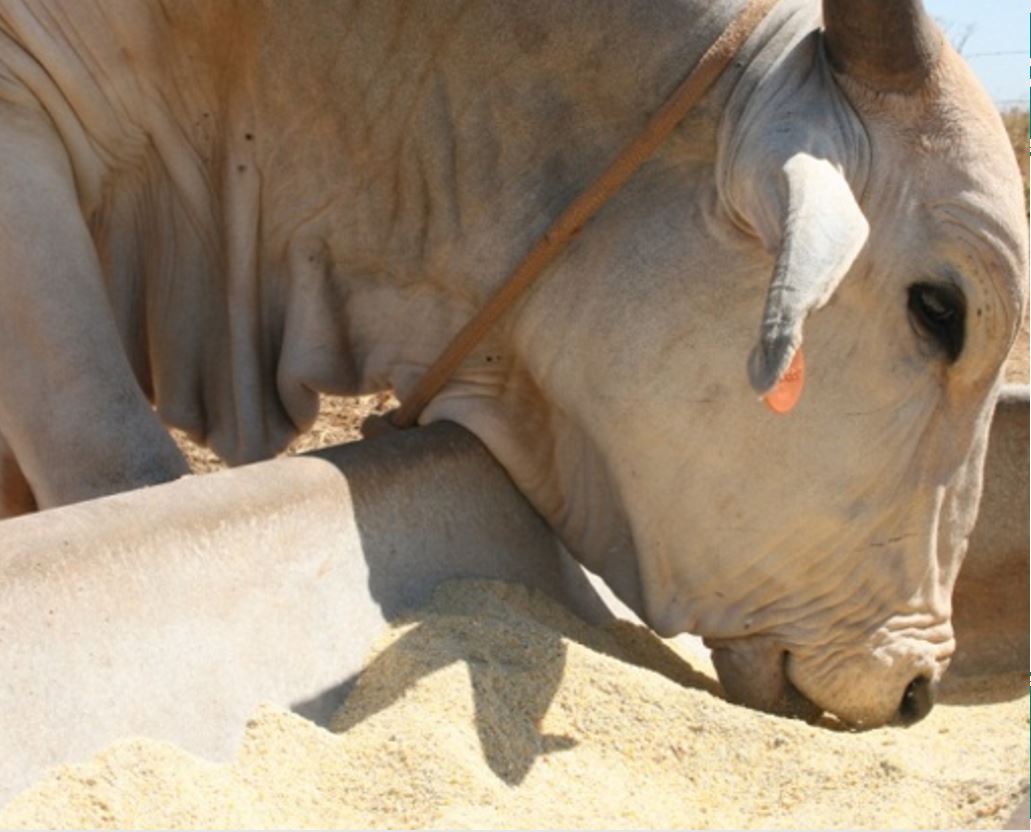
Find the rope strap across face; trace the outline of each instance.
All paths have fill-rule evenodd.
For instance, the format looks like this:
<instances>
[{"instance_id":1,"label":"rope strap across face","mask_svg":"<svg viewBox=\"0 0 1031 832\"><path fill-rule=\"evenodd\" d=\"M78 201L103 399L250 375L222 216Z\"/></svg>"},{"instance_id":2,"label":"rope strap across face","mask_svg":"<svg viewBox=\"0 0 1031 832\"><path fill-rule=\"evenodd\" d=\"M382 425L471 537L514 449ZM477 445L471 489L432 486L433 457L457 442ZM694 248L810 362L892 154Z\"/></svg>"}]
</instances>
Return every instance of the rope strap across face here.
<instances>
[{"instance_id":1,"label":"rope strap across face","mask_svg":"<svg viewBox=\"0 0 1031 832\"><path fill-rule=\"evenodd\" d=\"M414 390L391 416L393 427L404 428L413 426L426 406L444 386L465 359L498 320L524 293L573 238L657 149L689 111L705 94L733 59L745 41L775 4L776 0L751 0L705 53L688 76L678 87L640 133L593 183L556 220L501 287L490 297L485 305L459 332L422 378Z\"/></svg>"}]
</instances>

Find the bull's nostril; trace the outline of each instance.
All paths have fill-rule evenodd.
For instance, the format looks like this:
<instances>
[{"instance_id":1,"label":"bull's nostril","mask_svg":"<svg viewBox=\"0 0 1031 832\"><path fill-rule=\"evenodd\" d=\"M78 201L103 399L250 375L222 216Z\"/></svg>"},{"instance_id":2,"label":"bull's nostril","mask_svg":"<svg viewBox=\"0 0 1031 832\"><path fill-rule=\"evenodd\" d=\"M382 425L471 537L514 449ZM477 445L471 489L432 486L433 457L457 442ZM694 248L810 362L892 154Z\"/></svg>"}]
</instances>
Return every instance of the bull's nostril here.
<instances>
[{"instance_id":1,"label":"bull's nostril","mask_svg":"<svg viewBox=\"0 0 1031 832\"><path fill-rule=\"evenodd\" d=\"M934 692L930 680L924 676L918 676L908 685L903 695L899 710L899 718L903 724L910 725L924 718L930 711L934 703Z\"/></svg>"}]
</instances>

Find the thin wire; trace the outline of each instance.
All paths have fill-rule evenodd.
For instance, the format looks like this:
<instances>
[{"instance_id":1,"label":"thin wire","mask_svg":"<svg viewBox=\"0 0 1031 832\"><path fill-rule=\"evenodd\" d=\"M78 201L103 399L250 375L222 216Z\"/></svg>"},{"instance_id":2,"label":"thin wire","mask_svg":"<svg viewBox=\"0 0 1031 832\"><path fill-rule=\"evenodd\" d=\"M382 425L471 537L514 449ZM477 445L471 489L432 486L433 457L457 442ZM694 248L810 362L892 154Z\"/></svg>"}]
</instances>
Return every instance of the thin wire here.
<instances>
[{"instance_id":1,"label":"thin wire","mask_svg":"<svg viewBox=\"0 0 1031 832\"><path fill-rule=\"evenodd\" d=\"M1028 53L1023 50L1015 50L1011 51L1000 51L976 53L963 55L966 59L974 58L1000 56L1024 55Z\"/></svg>"}]
</instances>

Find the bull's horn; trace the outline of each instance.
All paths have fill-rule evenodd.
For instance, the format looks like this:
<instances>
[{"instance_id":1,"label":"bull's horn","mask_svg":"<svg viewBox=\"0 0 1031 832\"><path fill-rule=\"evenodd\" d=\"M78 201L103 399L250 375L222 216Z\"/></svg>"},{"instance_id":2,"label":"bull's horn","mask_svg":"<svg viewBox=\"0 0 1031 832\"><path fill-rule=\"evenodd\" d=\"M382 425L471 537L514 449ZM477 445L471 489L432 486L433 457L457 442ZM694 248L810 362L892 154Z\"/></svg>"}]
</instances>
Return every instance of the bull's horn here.
<instances>
[{"instance_id":1,"label":"bull's horn","mask_svg":"<svg viewBox=\"0 0 1031 832\"><path fill-rule=\"evenodd\" d=\"M920 0L822 0L827 52L834 69L877 91L905 93L913 91L921 86L938 61L943 41L942 32L926 12Z\"/></svg>"},{"instance_id":2,"label":"bull's horn","mask_svg":"<svg viewBox=\"0 0 1031 832\"><path fill-rule=\"evenodd\" d=\"M782 170L786 192L783 199L780 238L773 276L767 295L759 341L750 358L749 373L752 386L761 395L768 393L786 372L802 340L802 329L807 315L827 303L866 243L869 226L844 176L828 161L800 152L787 161Z\"/></svg>"}]
</instances>

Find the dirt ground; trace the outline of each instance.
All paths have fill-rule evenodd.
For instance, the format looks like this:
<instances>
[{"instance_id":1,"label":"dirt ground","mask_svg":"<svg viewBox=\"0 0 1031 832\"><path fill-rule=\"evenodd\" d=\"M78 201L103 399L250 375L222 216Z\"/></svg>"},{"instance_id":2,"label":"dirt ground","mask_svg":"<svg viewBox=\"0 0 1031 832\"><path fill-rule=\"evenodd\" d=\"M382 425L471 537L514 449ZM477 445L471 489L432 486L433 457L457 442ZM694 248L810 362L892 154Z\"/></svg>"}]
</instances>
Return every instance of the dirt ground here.
<instances>
[{"instance_id":1,"label":"dirt ground","mask_svg":"<svg viewBox=\"0 0 1031 832\"><path fill-rule=\"evenodd\" d=\"M360 397L322 396L319 416L311 430L300 436L291 443L285 453L291 455L315 449L357 440L361 438L360 427L365 418L371 415L384 413L397 405L396 399L389 393L384 392ZM172 434L185 455L193 473L205 473L226 468L225 463L212 451L193 442L181 431L173 430Z\"/></svg>"}]
</instances>

